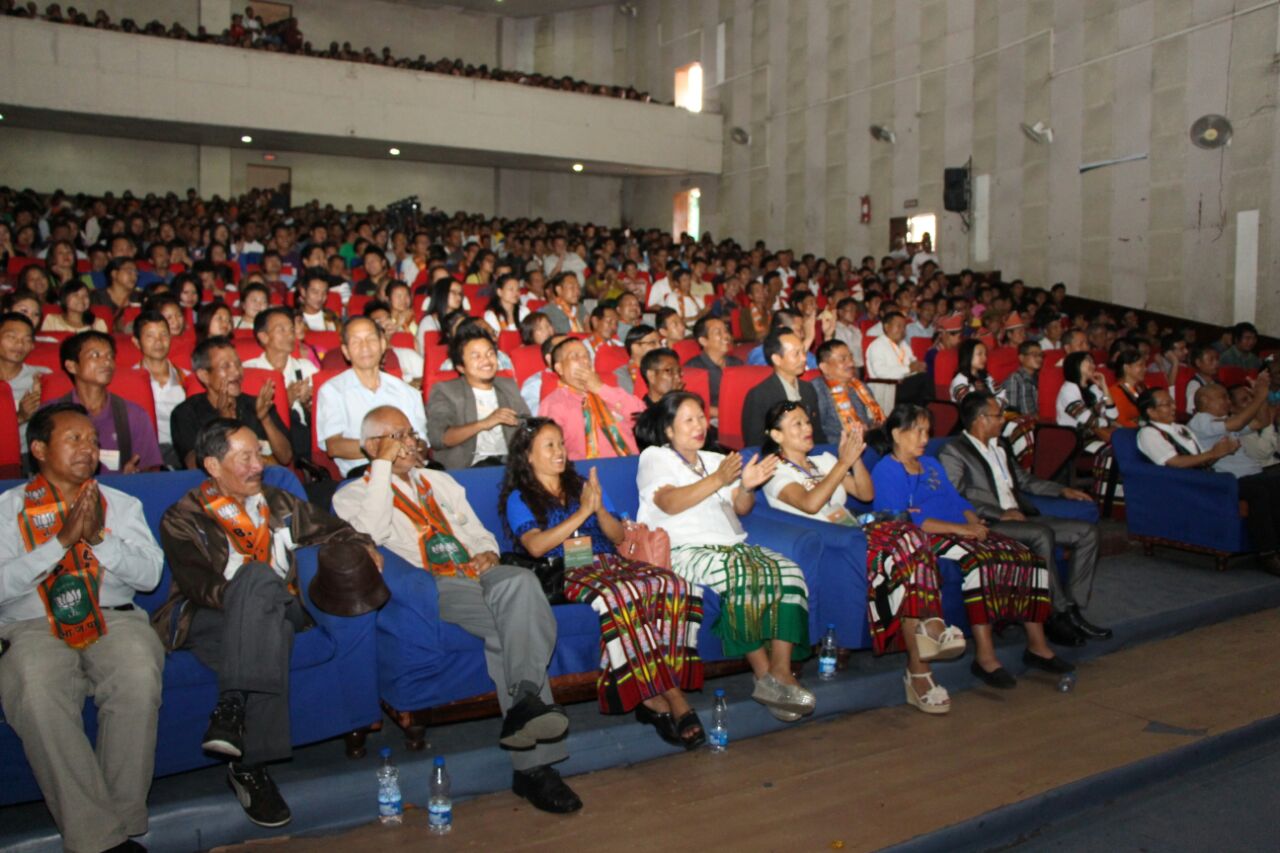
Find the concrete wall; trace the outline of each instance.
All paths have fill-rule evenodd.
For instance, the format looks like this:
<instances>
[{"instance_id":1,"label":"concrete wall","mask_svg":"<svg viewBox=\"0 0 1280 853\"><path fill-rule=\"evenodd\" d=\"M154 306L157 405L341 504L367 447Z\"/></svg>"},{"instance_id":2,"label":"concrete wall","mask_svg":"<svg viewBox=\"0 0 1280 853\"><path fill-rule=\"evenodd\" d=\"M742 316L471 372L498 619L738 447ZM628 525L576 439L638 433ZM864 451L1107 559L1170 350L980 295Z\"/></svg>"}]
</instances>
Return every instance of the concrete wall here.
<instances>
[{"instance_id":1,"label":"concrete wall","mask_svg":"<svg viewBox=\"0 0 1280 853\"><path fill-rule=\"evenodd\" d=\"M59 187L71 192L181 192L196 186L204 196L242 194L246 189L246 164L290 167L296 202L315 199L341 207L350 204L359 209L371 204L380 206L415 193L427 206L509 216L529 216L617 225L621 222L622 179L599 176L344 157L276 150L276 160L266 163L257 149L179 144L23 129L0 125L0 184L48 192Z\"/></svg>"},{"instance_id":2,"label":"concrete wall","mask_svg":"<svg viewBox=\"0 0 1280 853\"><path fill-rule=\"evenodd\" d=\"M454 8L431 8L379 0L292 0L293 9L303 35L318 50L325 50L331 41L349 41L357 51L367 46L380 53L384 46L390 47L394 55L414 58L423 53L428 59L461 58L467 63L494 65L497 61L499 17ZM234 7L238 12L244 4L240 3Z\"/></svg>"},{"instance_id":3,"label":"concrete wall","mask_svg":"<svg viewBox=\"0 0 1280 853\"><path fill-rule=\"evenodd\" d=\"M719 171L721 123L713 116L695 116L670 108L487 81L174 41L3 17L0 30L0 103L81 116L102 115L222 129L228 143L247 129L256 136L272 133L344 141L341 153L369 157L390 145L456 149L474 161L503 156L513 166L537 165L536 157L667 170Z\"/></svg>"},{"instance_id":4,"label":"concrete wall","mask_svg":"<svg viewBox=\"0 0 1280 853\"><path fill-rule=\"evenodd\" d=\"M675 68L696 58L706 72L705 109L724 114L724 165L718 193L703 199L703 223L717 234L835 255L881 254L888 249L888 218L921 211L939 214L939 245L945 266L996 268L1036 283L1066 282L1072 291L1213 322L1254 314L1262 324L1280 327L1280 174L1272 165L1280 131L1274 58L1280 47L1276 3L1214 0L640 0L625 62L614 56L602 69L635 68L635 85L670 100ZM942 211L943 168L962 165L972 156L974 174L988 176L991 205L986 219L967 232L958 215ZM627 179L625 217L669 227L668 179ZM1260 210L1257 281L1242 282L1240 312L1235 311L1236 213ZM1187 129L1196 118L1211 111L1229 116L1236 131L1231 147L1208 152L1191 146ZM1080 174L1081 163L1146 152L1149 159ZM1018 123L1052 125L1056 142L1040 146L1023 137ZM893 127L896 145L875 142L866 130L872 122ZM864 193L872 198L872 224L858 224L857 204ZM731 143L728 130L737 125L751 132L749 148ZM717 77L717 38L724 25L724 76ZM584 38L588 42L609 37L612 24Z\"/></svg>"}]
</instances>

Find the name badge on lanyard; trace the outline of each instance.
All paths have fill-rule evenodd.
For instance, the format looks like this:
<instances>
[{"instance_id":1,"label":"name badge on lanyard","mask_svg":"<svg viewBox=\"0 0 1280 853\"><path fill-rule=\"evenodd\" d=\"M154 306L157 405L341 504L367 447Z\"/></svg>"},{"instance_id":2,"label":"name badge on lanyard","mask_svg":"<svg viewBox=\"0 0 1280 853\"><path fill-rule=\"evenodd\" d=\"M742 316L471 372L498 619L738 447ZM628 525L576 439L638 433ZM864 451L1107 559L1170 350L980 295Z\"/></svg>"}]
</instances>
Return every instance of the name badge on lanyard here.
<instances>
[{"instance_id":1,"label":"name badge on lanyard","mask_svg":"<svg viewBox=\"0 0 1280 853\"><path fill-rule=\"evenodd\" d=\"M564 558L564 565L566 569L572 569L590 565L594 562L593 544L590 536L576 536L565 540L563 544Z\"/></svg>"}]
</instances>

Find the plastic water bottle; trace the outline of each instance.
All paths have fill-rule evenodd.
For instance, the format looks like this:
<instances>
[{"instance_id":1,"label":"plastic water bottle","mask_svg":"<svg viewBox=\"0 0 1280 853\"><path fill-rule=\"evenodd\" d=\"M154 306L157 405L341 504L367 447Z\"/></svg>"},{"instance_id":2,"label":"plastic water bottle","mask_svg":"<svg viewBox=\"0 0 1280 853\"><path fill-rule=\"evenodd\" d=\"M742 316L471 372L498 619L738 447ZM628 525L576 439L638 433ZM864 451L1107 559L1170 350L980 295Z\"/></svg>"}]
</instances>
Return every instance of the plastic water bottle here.
<instances>
[{"instance_id":1,"label":"plastic water bottle","mask_svg":"<svg viewBox=\"0 0 1280 853\"><path fill-rule=\"evenodd\" d=\"M834 624L829 624L821 642L819 656L819 676L821 680L833 680L836 674L838 646Z\"/></svg>"},{"instance_id":2,"label":"plastic water bottle","mask_svg":"<svg viewBox=\"0 0 1280 853\"><path fill-rule=\"evenodd\" d=\"M389 747L383 747L380 752L382 764L377 772L378 786L378 810L380 823L384 825L398 825L402 823L403 807L398 770L391 758L391 751Z\"/></svg>"},{"instance_id":3,"label":"plastic water bottle","mask_svg":"<svg viewBox=\"0 0 1280 853\"><path fill-rule=\"evenodd\" d=\"M711 716L711 726L708 739L710 751L718 753L723 752L727 749L729 739L728 728L728 709L724 689L715 689L714 700Z\"/></svg>"},{"instance_id":4,"label":"plastic water bottle","mask_svg":"<svg viewBox=\"0 0 1280 853\"><path fill-rule=\"evenodd\" d=\"M452 803L450 793L450 780L443 756L435 756L431 778L428 807L429 829L432 834L442 835L450 832L452 828Z\"/></svg>"},{"instance_id":5,"label":"plastic water bottle","mask_svg":"<svg viewBox=\"0 0 1280 853\"><path fill-rule=\"evenodd\" d=\"M1077 675L1073 672L1064 674L1059 680L1057 684L1057 691L1061 693L1069 693L1073 691L1077 682Z\"/></svg>"}]
</instances>

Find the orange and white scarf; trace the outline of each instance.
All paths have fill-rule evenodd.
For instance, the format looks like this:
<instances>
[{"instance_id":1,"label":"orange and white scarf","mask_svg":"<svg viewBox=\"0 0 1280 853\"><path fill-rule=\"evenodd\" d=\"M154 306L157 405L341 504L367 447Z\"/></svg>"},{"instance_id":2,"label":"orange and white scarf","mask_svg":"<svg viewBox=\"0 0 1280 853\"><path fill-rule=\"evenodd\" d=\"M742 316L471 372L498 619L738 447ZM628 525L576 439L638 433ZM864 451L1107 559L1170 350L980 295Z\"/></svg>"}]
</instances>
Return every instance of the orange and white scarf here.
<instances>
[{"instance_id":1,"label":"orange and white scarf","mask_svg":"<svg viewBox=\"0 0 1280 853\"><path fill-rule=\"evenodd\" d=\"M84 649L107 634L107 626L98 601L101 579L101 565L89 544L82 540L71 546L38 587L52 634L74 649ZM42 475L38 475L26 485L24 507L17 520L25 548L29 553L59 533L67 517L68 504L56 488ZM106 502L102 497L105 518Z\"/></svg>"}]
</instances>

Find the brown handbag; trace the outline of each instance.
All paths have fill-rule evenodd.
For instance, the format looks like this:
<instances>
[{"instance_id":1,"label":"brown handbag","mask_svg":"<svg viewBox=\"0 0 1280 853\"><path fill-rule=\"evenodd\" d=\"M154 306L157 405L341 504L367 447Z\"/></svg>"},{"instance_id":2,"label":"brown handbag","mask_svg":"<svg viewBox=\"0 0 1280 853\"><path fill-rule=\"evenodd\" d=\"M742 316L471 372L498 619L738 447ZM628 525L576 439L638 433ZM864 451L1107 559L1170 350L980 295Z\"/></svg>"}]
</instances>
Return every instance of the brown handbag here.
<instances>
[{"instance_id":1,"label":"brown handbag","mask_svg":"<svg viewBox=\"0 0 1280 853\"><path fill-rule=\"evenodd\" d=\"M623 523L625 531L623 542L616 547L618 555L629 560L645 563L667 569L671 569L671 549L669 535L662 529L652 530L645 525L628 521Z\"/></svg>"}]
</instances>

